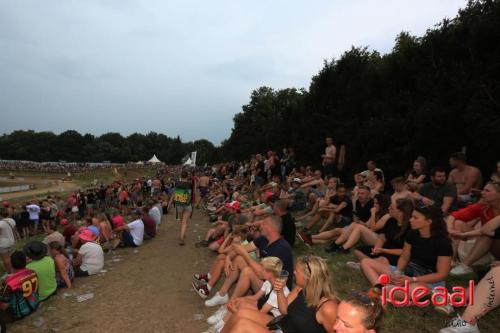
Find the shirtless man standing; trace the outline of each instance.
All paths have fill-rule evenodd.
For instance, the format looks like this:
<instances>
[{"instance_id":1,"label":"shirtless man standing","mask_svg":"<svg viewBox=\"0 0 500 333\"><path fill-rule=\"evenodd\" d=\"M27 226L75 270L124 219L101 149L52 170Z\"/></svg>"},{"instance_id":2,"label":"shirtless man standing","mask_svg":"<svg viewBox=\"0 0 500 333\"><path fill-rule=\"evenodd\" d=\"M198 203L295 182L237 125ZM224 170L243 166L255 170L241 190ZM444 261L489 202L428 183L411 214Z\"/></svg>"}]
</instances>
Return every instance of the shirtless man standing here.
<instances>
[{"instance_id":1,"label":"shirtless man standing","mask_svg":"<svg viewBox=\"0 0 500 333\"><path fill-rule=\"evenodd\" d=\"M466 164L466 156L463 152L452 153L449 161L450 165L453 169L448 176L448 181L456 185L458 198L459 202L463 204L471 203L472 199L472 193L474 189L478 190L482 188L482 176L480 170L477 168Z\"/></svg>"},{"instance_id":2,"label":"shirtless man standing","mask_svg":"<svg viewBox=\"0 0 500 333\"><path fill-rule=\"evenodd\" d=\"M331 137L327 137L326 139L326 143L325 154L322 155L322 163L324 176L329 177L334 176L336 171L336 152L337 152L336 148L333 143L333 139Z\"/></svg>"},{"instance_id":3,"label":"shirtless man standing","mask_svg":"<svg viewBox=\"0 0 500 333\"><path fill-rule=\"evenodd\" d=\"M201 201L205 201L204 200L209 191L210 180L209 173L210 175L209 171L205 171L204 175L199 178L198 181L198 186L200 194L200 200L198 200L197 205L198 206Z\"/></svg>"}]
</instances>

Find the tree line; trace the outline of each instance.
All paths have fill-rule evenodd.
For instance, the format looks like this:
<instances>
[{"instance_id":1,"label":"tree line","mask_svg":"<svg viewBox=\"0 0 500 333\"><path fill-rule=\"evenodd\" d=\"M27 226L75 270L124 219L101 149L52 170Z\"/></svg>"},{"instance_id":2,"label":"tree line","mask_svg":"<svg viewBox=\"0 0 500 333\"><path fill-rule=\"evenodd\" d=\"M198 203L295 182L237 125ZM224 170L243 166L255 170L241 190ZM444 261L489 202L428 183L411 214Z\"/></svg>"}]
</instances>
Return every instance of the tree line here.
<instances>
[{"instance_id":1,"label":"tree line","mask_svg":"<svg viewBox=\"0 0 500 333\"><path fill-rule=\"evenodd\" d=\"M118 133L108 133L98 136L87 134L83 135L73 130L66 131L58 135L51 132L41 132L17 130L9 134L5 134L0 137L0 159L42 161L91 162L111 161L120 163L150 160L154 153L160 160L169 164L180 164L183 157L195 150L197 151L197 165L216 163L220 159L217 148L209 141L204 139L191 142L182 142L179 137L172 138L160 133L151 132L146 134L135 133L125 137Z\"/></svg>"},{"instance_id":2,"label":"tree line","mask_svg":"<svg viewBox=\"0 0 500 333\"><path fill-rule=\"evenodd\" d=\"M419 37L403 32L398 35L391 53L382 55L365 47L353 47L337 59L325 61L322 69L312 79L308 90L291 88L278 90L268 87L261 87L252 92L249 103L235 117L231 135L222 145L222 156L230 160L247 158L251 153L270 149L279 151L284 147L294 147L299 160L319 166L325 136L332 136L338 145L346 144L346 172L363 170L367 160L373 159L390 175L400 175L403 170L410 169L412 161L419 155L425 156L431 165L448 165L449 154L466 147L470 162L488 173L492 171L500 155L500 2L490 0L472 1L452 19L446 19Z\"/></svg>"}]
</instances>

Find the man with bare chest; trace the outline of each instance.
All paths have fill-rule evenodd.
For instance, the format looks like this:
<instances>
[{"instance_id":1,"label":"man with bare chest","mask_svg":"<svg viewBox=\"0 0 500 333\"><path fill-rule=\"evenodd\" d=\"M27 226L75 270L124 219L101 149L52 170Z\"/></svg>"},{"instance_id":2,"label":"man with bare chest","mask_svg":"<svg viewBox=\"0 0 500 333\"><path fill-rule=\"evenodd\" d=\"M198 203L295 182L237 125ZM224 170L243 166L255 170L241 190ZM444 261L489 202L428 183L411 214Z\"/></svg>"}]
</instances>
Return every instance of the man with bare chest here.
<instances>
[{"instance_id":1,"label":"man with bare chest","mask_svg":"<svg viewBox=\"0 0 500 333\"><path fill-rule=\"evenodd\" d=\"M459 203L466 204L472 202L472 195L474 190L481 190L483 181L481 173L478 168L468 165L466 160L466 156L463 152L452 153L449 161L450 165L453 169L449 174L448 181L456 185Z\"/></svg>"}]
</instances>

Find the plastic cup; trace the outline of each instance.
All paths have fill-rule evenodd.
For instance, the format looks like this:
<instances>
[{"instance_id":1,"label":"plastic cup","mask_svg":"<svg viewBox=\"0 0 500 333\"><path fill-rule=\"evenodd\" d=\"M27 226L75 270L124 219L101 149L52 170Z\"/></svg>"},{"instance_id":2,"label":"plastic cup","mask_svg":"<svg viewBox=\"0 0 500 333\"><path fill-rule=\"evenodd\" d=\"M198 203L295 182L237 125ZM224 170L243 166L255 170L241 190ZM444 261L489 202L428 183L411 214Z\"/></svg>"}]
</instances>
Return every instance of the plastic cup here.
<instances>
[{"instance_id":1,"label":"plastic cup","mask_svg":"<svg viewBox=\"0 0 500 333\"><path fill-rule=\"evenodd\" d=\"M279 274L278 279L284 283L286 282L289 276L289 272L285 270L282 270Z\"/></svg>"}]
</instances>

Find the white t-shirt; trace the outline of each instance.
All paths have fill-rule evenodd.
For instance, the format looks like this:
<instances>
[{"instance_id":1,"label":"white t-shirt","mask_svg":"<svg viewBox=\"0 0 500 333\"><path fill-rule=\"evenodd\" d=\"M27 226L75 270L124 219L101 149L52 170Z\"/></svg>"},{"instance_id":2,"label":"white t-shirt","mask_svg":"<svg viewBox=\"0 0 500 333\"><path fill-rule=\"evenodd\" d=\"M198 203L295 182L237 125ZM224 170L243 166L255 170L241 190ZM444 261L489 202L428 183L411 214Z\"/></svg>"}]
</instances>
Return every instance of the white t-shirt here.
<instances>
[{"instance_id":1,"label":"white t-shirt","mask_svg":"<svg viewBox=\"0 0 500 333\"><path fill-rule=\"evenodd\" d=\"M91 275L99 272L104 266L104 254L102 248L99 244L92 242L87 242L82 245L78 253L82 256L82 262L80 266L81 270L86 271Z\"/></svg>"},{"instance_id":2,"label":"white t-shirt","mask_svg":"<svg viewBox=\"0 0 500 333\"><path fill-rule=\"evenodd\" d=\"M35 204L31 204L31 205L26 206L26 208L29 213L30 220L38 220L39 218L40 208L39 206Z\"/></svg>"},{"instance_id":3,"label":"white t-shirt","mask_svg":"<svg viewBox=\"0 0 500 333\"><path fill-rule=\"evenodd\" d=\"M159 226L161 223L161 213L158 207L157 206L153 206L149 211L148 213L154 220L157 226Z\"/></svg>"},{"instance_id":4,"label":"white t-shirt","mask_svg":"<svg viewBox=\"0 0 500 333\"><path fill-rule=\"evenodd\" d=\"M0 221L0 248L7 248L12 247L15 243L15 239L13 231L13 229L16 225L15 221L11 218L5 218L1 220Z\"/></svg>"},{"instance_id":5,"label":"white t-shirt","mask_svg":"<svg viewBox=\"0 0 500 333\"><path fill-rule=\"evenodd\" d=\"M135 245L139 246L142 245L143 241L144 233L144 225L143 220L139 219L132 222L127 225L129 229Z\"/></svg>"},{"instance_id":6,"label":"white t-shirt","mask_svg":"<svg viewBox=\"0 0 500 333\"><path fill-rule=\"evenodd\" d=\"M265 295L271 293L266 303L267 304L269 304L273 307L270 311L274 317L281 315L281 314L278 308L278 304L277 295L272 286L270 282L266 280L263 284L261 288ZM287 297L289 293L289 290L285 285L284 292L285 297Z\"/></svg>"}]
</instances>

